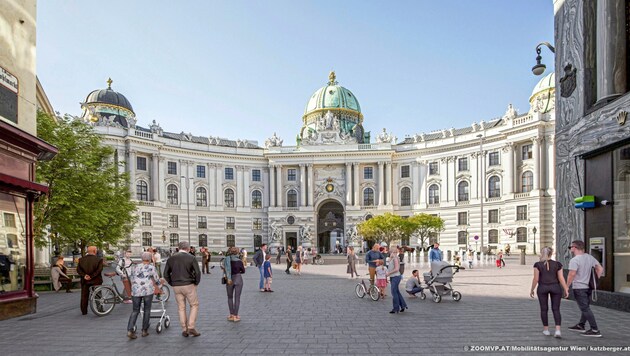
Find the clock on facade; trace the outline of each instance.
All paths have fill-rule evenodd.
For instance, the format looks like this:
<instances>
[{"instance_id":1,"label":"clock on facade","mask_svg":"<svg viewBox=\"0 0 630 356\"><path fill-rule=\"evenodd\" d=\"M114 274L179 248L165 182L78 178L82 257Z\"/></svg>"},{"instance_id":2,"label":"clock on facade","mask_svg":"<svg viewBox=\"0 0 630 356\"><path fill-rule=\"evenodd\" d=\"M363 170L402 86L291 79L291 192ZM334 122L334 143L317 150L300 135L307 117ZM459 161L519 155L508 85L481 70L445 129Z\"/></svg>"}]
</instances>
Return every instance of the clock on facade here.
<instances>
[{"instance_id":1,"label":"clock on facade","mask_svg":"<svg viewBox=\"0 0 630 356\"><path fill-rule=\"evenodd\" d=\"M334 185L330 183L325 186L327 187L325 187L327 192L329 192L329 193L334 191Z\"/></svg>"}]
</instances>

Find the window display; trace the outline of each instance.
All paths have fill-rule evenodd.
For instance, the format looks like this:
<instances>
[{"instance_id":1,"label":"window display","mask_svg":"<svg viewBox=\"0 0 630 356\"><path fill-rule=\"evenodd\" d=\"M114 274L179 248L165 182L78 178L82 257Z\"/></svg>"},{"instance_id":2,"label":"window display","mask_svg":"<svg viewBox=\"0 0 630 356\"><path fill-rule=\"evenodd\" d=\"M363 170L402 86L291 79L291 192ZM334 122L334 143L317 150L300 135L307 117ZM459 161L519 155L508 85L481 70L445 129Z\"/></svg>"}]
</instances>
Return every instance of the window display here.
<instances>
[{"instance_id":1,"label":"window display","mask_svg":"<svg viewBox=\"0 0 630 356\"><path fill-rule=\"evenodd\" d=\"M24 198L4 193L0 193L0 212L3 219L0 219L0 293L23 290L24 284L26 268L26 249L25 224L25 212L26 202Z\"/></svg>"}]
</instances>

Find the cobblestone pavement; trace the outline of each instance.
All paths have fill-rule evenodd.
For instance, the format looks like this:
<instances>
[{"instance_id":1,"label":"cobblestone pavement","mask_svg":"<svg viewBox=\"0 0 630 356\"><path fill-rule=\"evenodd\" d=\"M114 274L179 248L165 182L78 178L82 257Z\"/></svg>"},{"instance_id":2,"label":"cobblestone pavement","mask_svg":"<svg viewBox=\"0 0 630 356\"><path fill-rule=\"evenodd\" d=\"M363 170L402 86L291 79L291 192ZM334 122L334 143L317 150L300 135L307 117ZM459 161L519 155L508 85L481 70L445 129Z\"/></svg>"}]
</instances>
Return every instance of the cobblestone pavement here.
<instances>
[{"instance_id":1,"label":"cobblestone pavement","mask_svg":"<svg viewBox=\"0 0 630 356\"><path fill-rule=\"evenodd\" d=\"M390 354L400 355L472 353L489 354L476 348L483 347L521 346L525 348L520 354L541 354L543 350L535 351L532 347L565 347L630 346L630 314L600 307L593 307L603 338L586 338L565 329L578 321L579 311L574 301L563 300L561 309L563 318L563 339L542 336L538 302L528 296L534 258L529 256L526 266L518 265L518 257L508 257L506 268L498 269L487 263L455 275L453 286L464 295L459 303L448 297L435 304L429 297L425 300L407 298L409 309L404 313L389 315L392 305L391 297L376 302L356 297L353 291L358 279L350 280L345 272L345 265L304 266L302 276L284 275L282 265L275 265L274 293L262 293L257 289L259 274L255 267L248 267L241 302L241 323L226 322L228 313L225 288L219 283L220 272L216 267L211 275L204 275L199 289L200 311L197 328L202 335L196 338L183 338L179 327L176 304L173 297L166 307L173 323L160 334L156 333L153 319L149 337L127 340L125 329L132 305L120 304L107 316L81 315L79 308L79 294L41 292L36 314L0 322L0 349L3 355L50 354L94 354L168 355L177 353L196 354L238 354L345 355ZM409 276L412 269L427 270L426 264L407 264L405 275ZM359 272L363 277L368 269L361 264ZM515 354L514 350L503 353Z\"/></svg>"}]
</instances>

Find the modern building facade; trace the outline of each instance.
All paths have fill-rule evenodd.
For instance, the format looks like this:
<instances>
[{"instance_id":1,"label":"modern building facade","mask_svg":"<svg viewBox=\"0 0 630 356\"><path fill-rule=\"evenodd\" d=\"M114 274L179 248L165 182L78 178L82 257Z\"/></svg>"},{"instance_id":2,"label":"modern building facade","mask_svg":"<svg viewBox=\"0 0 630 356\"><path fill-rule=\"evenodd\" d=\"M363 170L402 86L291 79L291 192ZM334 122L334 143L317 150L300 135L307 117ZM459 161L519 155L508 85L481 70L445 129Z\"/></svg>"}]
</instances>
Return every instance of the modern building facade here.
<instances>
[{"instance_id":1,"label":"modern building facade","mask_svg":"<svg viewBox=\"0 0 630 356\"><path fill-rule=\"evenodd\" d=\"M557 98L558 120L556 125L557 213L557 248L560 260L566 267L571 256L567 248L572 240L584 240L588 251L601 260L605 272L598 295L598 304L630 311L630 126L627 120L630 103L628 42L630 38L628 31L628 15L630 8L628 1L616 0L585 1L581 0L555 0L554 4L555 16L556 69L560 94ZM595 198L595 208L579 209L574 208L574 198L592 194Z\"/></svg>"},{"instance_id":2,"label":"modern building facade","mask_svg":"<svg viewBox=\"0 0 630 356\"><path fill-rule=\"evenodd\" d=\"M356 225L372 216L388 212L404 216L422 213L439 215L446 221L446 230L437 237L445 250L459 250L471 247L481 251L502 249L508 242L514 248L524 248L531 254L535 245L552 245L555 239L554 108L554 75L543 78L532 92L529 112L519 115L511 105L503 116L463 128L411 135L399 140L385 129L374 135L364 129L364 118L357 96L336 81L335 73L331 73L328 82L309 97L301 121L296 120L296 145L287 145L274 134L260 147L257 142L164 131L155 121L146 128L139 126L131 104L123 95L109 88L91 92L83 104L83 120L92 124L107 144L115 148L117 160L126 162L125 168L131 175L131 192L138 205L139 223L133 233L133 248L137 251L146 246L173 247L181 240L189 240L193 246L206 246L215 251L234 245L252 249L265 242L274 247L303 245L327 252L339 246L351 245L361 247L364 243L356 231ZM414 237L401 243L417 246L419 241Z\"/></svg>"},{"instance_id":3,"label":"modern building facade","mask_svg":"<svg viewBox=\"0 0 630 356\"><path fill-rule=\"evenodd\" d=\"M35 255L32 220L33 216L33 204L39 195L47 192L47 187L37 183L35 177L36 161L51 158L58 151L54 147L36 138L37 109L52 109L36 77L35 41L36 31L36 0L18 1L0 2L0 84L0 320L35 312L37 296L33 289L33 275Z\"/></svg>"}]
</instances>

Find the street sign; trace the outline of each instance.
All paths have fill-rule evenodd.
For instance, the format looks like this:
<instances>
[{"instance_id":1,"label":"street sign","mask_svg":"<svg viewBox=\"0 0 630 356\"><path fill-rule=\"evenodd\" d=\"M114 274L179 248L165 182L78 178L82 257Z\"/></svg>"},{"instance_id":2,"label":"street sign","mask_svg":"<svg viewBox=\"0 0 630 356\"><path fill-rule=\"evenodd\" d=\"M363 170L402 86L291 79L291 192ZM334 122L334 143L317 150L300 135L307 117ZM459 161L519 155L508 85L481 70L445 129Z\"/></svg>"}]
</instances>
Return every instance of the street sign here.
<instances>
[{"instance_id":1,"label":"street sign","mask_svg":"<svg viewBox=\"0 0 630 356\"><path fill-rule=\"evenodd\" d=\"M474 240L477 240L475 241L479 240L479 236L477 235L475 235L474 238Z\"/></svg>"}]
</instances>

